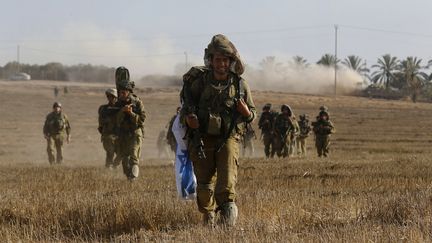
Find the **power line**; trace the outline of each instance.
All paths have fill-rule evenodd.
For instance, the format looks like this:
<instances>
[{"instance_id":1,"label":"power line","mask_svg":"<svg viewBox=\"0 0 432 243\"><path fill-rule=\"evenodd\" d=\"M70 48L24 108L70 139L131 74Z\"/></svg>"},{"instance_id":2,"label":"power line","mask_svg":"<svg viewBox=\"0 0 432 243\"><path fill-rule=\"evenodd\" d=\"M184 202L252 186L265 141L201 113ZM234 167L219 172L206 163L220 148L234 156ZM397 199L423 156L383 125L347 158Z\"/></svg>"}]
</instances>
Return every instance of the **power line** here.
<instances>
[{"instance_id":1,"label":"power line","mask_svg":"<svg viewBox=\"0 0 432 243\"><path fill-rule=\"evenodd\" d=\"M398 31L394 30L390 30L373 28L356 26L346 25L338 25L345 28L352 29L360 30L374 32L378 32L392 34L404 35L417 36L428 38L432 38L432 35L420 33L410 32Z\"/></svg>"}]
</instances>

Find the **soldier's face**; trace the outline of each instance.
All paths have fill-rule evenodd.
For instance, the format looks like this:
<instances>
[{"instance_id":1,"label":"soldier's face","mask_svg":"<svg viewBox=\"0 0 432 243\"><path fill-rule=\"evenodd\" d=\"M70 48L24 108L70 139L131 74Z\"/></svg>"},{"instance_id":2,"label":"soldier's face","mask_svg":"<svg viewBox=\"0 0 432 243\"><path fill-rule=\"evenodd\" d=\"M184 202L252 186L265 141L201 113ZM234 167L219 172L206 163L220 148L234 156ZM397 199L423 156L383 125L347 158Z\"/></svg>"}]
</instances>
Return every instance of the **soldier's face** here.
<instances>
[{"instance_id":1,"label":"soldier's face","mask_svg":"<svg viewBox=\"0 0 432 243\"><path fill-rule=\"evenodd\" d=\"M117 100L117 98L115 96L111 95L107 95L108 102L111 104L114 104Z\"/></svg>"},{"instance_id":2,"label":"soldier's face","mask_svg":"<svg viewBox=\"0 0 432 243\"><path fill-rule=\"evenodd\" d=\"M228 74L229 69L231 62L230 58L226 56L219 53L215 53L217 54L214 54L212 60L211 58L211 63L213 67L214 72L215 72L220 75L224 75Z\"/></svg>"},{"instance_id":3,"label":"soldier's face","mask_svg":"<svg viewBox=\"0 0 432 243\"><path fill-rule=\"evenodd\" d=\"M130 91L126 90L120 90L118 96L119 94L119 99L123 101L127 101L130 93Z\"/></svg>"},{"instance_id":4,"label":"soldier's face","mask_svg":"<svg viewBox=\"0 0 432 243\"><path fill-rule=\"evenodd\" d=\"M324 115L322 115L321 118L323 120L328 120L328 116Z\"/></svg>"},{"instance_id":5,"label":"soldier's face","mask_svg":"<svg viewBox=\"0 0 432 243\"><path fill-rule=\"evenodd\" d=\"M61 111L61 107L57 107L59 106L53 108L53 109L55 113L60 113Z\"/></svg>"}]
</instances>

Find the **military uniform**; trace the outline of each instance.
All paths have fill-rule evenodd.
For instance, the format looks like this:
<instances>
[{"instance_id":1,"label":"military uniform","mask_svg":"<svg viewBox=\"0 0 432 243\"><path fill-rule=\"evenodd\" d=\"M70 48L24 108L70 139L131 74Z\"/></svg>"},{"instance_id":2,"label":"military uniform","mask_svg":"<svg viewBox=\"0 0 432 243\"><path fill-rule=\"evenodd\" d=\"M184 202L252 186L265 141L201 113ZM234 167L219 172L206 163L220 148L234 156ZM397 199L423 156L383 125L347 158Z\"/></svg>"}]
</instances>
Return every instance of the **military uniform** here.
<instances>
[{"instance_id":1,"label":"military uniform","mask_svg":"<svg viewBox=\"0 0 432 243\"><path fill-rule=\"evenodd\" d=\"M309 124L309 120L307 119L305 115L301 116L300 115L299 128L299 134L297 137L296 142L297 150L297 154L301 156L305 156L306 154L306 140L309 135L311 131L311 128Z\"/></svg>"},{"instance_id":2,"label":"military uniform","mask_svg":"<svg viewBox=\"0 0 432 243\"><path fill-rule=\"evenodd\" d=\"M330 138L331 134L335 133L335 129L333 123L329 120L329 116L327 111L321 111L318 117L317 121L316 121L312 123L314 134L315 132L315 144L317 151L319 157L323 156L326 157L328 156L330 143ZM320 118L324 115L328 117L325 119Z\"/></svg>"},{"instance_id":3,"label":"military uniform","mask_svg":"<svg viewBox=\"0 0 432 243\"><path fill-rule=\"evenodd\" d=\"M201 157L194 141L190 140L189 145L189 153L194 166L194 170L197 180L197 202L199 210L204 216L204 221L210 224L214 221L214 216L216 208L220 209L223 222L234 226L237 215L237 209L235 202L237 194L235 188L237 181L237 174L239 154L239 145L241 137L245 130L245 123L250 123L256 116L255 108L249 86L240 76L243 71L243 66L236 66L228 75L227 80L221 81L215 79L211 66L198 68L192 68L184 77L184 85L181 96L184 103L181 114L186 115L191 112L197 116L199 123L198 131L201 137L206 158ZM220 52L236 61L234 64L239 65L240 61L237 51L230 41L224 35L215 35L206 50L206 59L213 53ZM239 96L243 99L250 111L249 117L243 117L237 110L237 100Z\"/></svg>"},{"instance_id":4,"label":"military uniform","mask_svg":"<svg viewBox=\"0 0 432 243\"><path fill-rule=\"evenodd\" d=\"M287 114L282 113L277 116L275 120L274 126L275 140L275 147L278 157L286 157L290 155L291 145L294 134L298 132L298 125L297 125L291 109L288 105L283 105L281 110L288 109L289 113Z\"/></svg>"},{"instance_id":5,"label":"military uniform","mask_svg":"<svg viewBox=\"0 0 432 243\"><path fill-rule=\"evenodd\" d=\"M121 159L118 155L118 149L116 129L116 116L119 109L116 105L106 104L100 106L98 110L98 119L99 123L98 130L101 135L101 140L103 147L106 152L106 156L105 165L108 168L117 167L120 163ZM115 154L117 154L116 158L114 159ZM115 97L118 95L116 93Z\"/></svg>"},{"instance_id":6,"label":"military uniform","mask_svg":"<svg viewBox=\"0 0 432 243\"><path fill-rule=\"evenodd\" d=\"M166 136L166 140L171 149L171 151L175 153L176 151L177 142L176 142L174 134L172 130L173 125L175 118L176 120L177 115L174 115L170 120L167 127L168 127L168 130Z\"/></svg>"},{"instance_id":7,"label":"military uniform","mask_svg":"<svg viewBox=\"0 0 432 243\"><path fill-rule=\"evenodd\" d=\"M269 158L269 157L273 158L276 151L275 152L274 135L274 127L273 127L275 119L278 115L276 111L268 110L270 111L266 111L262 112L259 120L258 125L261 130L262 136L263 136L264 150L266 157Z\"/></svg>"},{"instance_id":8,"label":"military uniform","mask_svg":"<svg viewBox=\"0 0 432 243\"><path fill-rule=\"evenodd\" d=\"M253 157L255 152L254 148L254 144L253 139L256 139L256 135L254 130L251 124L249 122L246 127L246 129L242 137L243 151L243 156L248 156Z\"/></svg>"},{"instance_id":9,"label":"military uniform","mask_svg":"<svg viewBox=\"0 0 432 243\"><path fill-rule=\"evenodd\" d=\"M44 125L43 130L44 135L47 140L47 149L48 159L50 164L58 163L58 164L62 163L63 159L63 147L65 138L70 136L71 128L69 121L65 113L61 113L63 112L57 113L53 111L47 115ZM56 150L56 155L55 157L54 150Z\"/></svg>"}]
</instances>

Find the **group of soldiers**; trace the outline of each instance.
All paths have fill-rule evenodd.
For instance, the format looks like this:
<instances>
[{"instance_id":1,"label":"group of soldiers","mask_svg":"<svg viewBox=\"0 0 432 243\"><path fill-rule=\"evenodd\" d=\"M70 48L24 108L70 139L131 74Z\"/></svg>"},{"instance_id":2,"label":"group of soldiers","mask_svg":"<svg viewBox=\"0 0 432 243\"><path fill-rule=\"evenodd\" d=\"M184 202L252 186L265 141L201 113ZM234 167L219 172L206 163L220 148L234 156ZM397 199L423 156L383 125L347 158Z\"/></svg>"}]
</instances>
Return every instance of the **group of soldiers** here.
<instances>
[{"instance_id":1,"label":"group of soldiers","mask_svg":"<svg viewBox=\"0 0 432 243\"><path fill-rule=\"evenodd\" d=\"M134 82L129 80L129 73L127 69L123 67L119 67L116 71L116 88L110 88L105 91L107 100L107 104L101 105L98 110L98 130L101 135L101 141L106 152L105 166L108 168L115 168L122 164L124 174L129 180L133 180L137 178L139 174L139 163L141 152L141 148L144 131L144 124L146 115L142 101L133 92L134 86ZM53 106L53 111L47 115L43 130L44 136L47 141L47 151L50 164L62 163L63 157L63 144L66 136L66 142L70 141L71 127L67 117L62 111L62 107L59 102L55 102ZM56 156L53 154L56 149Z\"/></svg>"},{"instance_id":2,"label":"group of soldiers","mask_svg":"<svg viewBox=\"0 0 432 243\"><path fill-rule=\"evenodd\" d=\"M160 136L170 142L171 149L175 151L175 139L171 132L172 123L178 114L181 125L187 129L185 138L188 142L188 156L192 163L197 182L196 197L198 208L202 214L204 224L214 226L217 222L232 227L236 222L238 212L236 203L237 193L235 189L238 178L240 144L256 136L251 124L257 116L249 85L241 76L245 69L235 45L225 35L214 35L204 52L204 66L194 67L183 76L183 87L180 93L181 106L168 126L168 131ZM121 67L116 70L116 88L106 90L107 103L99 107L99 124L98 128L106 155L106 166L111 169L122 163L123 170L128 179L133 180L138 176L140 155L146 115L142 101L133 93L134 83L130 80L127 68ZM273 157L275 153L280 157L286 157L293 153L293 141L297 141L300 153L305 154L305 141L311 130L304 114L298 123L289 105L282 105L280 114L271 110L271 104L266 104L263 109L259 122L259 127L262 131L266 157ZM59 103L54 103L53 112L47 116L44 128L44 134L48 144L49 163L62 163L62 147L64 138L70 142L70 124ZM319 155L328 156L329 135L334 132L334 127L330 121L327 110L322 110L313 125ZM57 149L57 160L54 155L54 145Z\"/></svg>"},{"instance_id":3,"label":"group of soldiers","mask_svg":"<svg viewBox=\"0 0 432 243\"><path fill-rule=\"evenodd\" d=\"M319 157L323 156L327 157L329 153L330 139L331 134L335 132L334 126L329 117L328 107L322 106L320 107L320 111L315 121L309 124L309 120L306 114L300 115L298 122L290 106L286 104L282 104L280 114L272 109L272 105L269 103L263 107L258 125L261 130L264 146L264 150L266 158L273 158L275 154L279 157L289 157L294 155L294 151L297 150L297 156L306 156L306 141L312 130L315 135L315 146Z\"/></svg>"}]
</instances>

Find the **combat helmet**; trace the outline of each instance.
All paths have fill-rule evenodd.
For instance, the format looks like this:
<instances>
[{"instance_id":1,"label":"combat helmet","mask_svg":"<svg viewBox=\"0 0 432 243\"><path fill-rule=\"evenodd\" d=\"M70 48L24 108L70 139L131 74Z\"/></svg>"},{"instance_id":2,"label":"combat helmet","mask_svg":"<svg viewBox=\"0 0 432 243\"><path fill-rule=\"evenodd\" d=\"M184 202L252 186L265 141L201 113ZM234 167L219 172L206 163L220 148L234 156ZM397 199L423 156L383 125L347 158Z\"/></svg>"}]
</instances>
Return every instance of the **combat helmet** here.
<instances>
[{"instance_id":1,"label":"combat helmet","mask_svg":"<svg viewBox=\"0 0 432 243\"><path fill-rule=\"evenodd\" d=\"M205 50L204 57L205 66L210 68L210 60L212 56L216 53L220 53L229 57L232 59L231 67L231 71L239 75L243 74L245 67L235 46L226 36L221 34L216 34L218 35L213 36L211 41L208 46Z\"/></svg>"},{"instance_id":2,"label":"combat helmet","mask_svg":"<svg viewBox=\"0 0 432 243\"><path fill-rule=\"evenodd\" d=\"M134 86L135 88L135 83L132 81L126 80L122 80L118 82L116 82L117 90L127 90L131 92L133 92Z\"/></svg>"},{"instance_id":3,"label":"combat helmet","mask_svg":"<svg viewBox=\"0 0 432 243\"><path fill-rule=\"evenodd\" d=\"M106 90L105 93L107 95L111 95L117 98L118 94L117 96L117 89L113 88L110 88Z\"/></svg>"},{"instance_id":4,"label":"combat helmet","mask_svg":"<svg viewBox=\"0 0 432 243\"><path fill-rule=\"evenodd\" d=\"M60 107L61 109L62 105L60 102L54 102L53 104L53 108Z\"/></svg>"},{"instance_id":5,"label":"combat helmet","mask_svg":"<svg viewBox=\"0 0 432 243\"><path fill-rule=\"evenodd\" d=\"M271 103L268 103L264 105L262 109L264 110L268 109L269 111L271 109L272 105Z\"/></svg>"},{"instance_id":6,"label":"combat helmet","mask_svg":"<svg viewBox=\"0 0 432 243\"><path fill-rule=\"evenodd\" d=\"M322 111L328 111L328 107L324 105L323 105L319 107L319 110Z\"/></svg>"}]
</instances>

